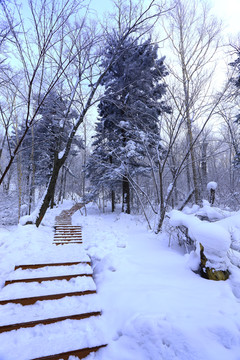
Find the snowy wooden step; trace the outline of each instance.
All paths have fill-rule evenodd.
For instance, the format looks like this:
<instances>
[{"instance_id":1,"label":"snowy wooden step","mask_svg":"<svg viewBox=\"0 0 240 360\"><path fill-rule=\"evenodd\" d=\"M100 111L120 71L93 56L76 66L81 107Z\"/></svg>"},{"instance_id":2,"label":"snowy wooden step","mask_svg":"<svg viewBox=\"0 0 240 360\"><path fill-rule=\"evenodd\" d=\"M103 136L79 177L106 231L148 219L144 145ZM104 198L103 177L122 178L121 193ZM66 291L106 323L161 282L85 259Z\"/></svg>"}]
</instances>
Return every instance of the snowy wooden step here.
<instances>
[{"instance_id":1,"label":"snowy wooden step","mask_svg":"<svg viewBox=\"0 0 240 360\"><path fill-rule=\"evenodd\" d=\"M58 234L56 235L55 233L54 238L82 238L81 234L74 234L70 235L72 234L68 234L64 233L66 234Z\"/></svg>"},{"instance_id":2,"label":"snowy wooden step","mask_svg":"<svg viewBox=\"0 0 240 360\"><path fill-rule=\"evenodd\" d=\"M60 241L54 241L53 244L57 245L72 244L82 244L82 241L64 241L58 242Z\"/></svg>"},{"instance_id":3,"label":"snowy wooden step","mask_svg":"<svg viewBox=\"0 0 240 360\"><path fill-rule=\"evenodd\" d=\"M107 344L103 344L95 347L90 348L86 348L75 350L70 351L53 355L46 356L38 358L32 359L33 360L57 360L59 359L68 360L70 356L74 356L78 358L79 359L83 359L87 357L89 355L94 352L97 352L98 350L107 346Z\"/></svg>"},{"instance_id":4,"label":"snowy wooden step","mask_svg":"<svg viewBox=\"0 0 240 360\"><path fill-rule=\"evenodd\" d=\"M92 317L93 316L101 316L101 311L96 311L98 312L93 312L78 314L52 318L38 320L13 324L6 325L2 326L0 326L0 333L7 332L14 330L16 330L22 328L28 328L33 327L40 324L46 325L66 320L80 320Z\"/></svg>"},{"instance_id":5,"label":"snowy wooden step","mask_svg":"<svg viewBox=\"0 0 240 360\"><path fill-rule=\"evenodd\" d=\"M82 244L82 238L80 237L72 237L68 236L64 237L60 236L62 237L57 237L53 239L53 242L59 242L63 241L70 242L76 241L74 242L81 242Z\"/></svg>"},{"instance_id":6,"label":"snowy wooden step","mask_svg":"<svg viewBox=\"0 0 240 360\"><path fill-rule=\"evenodd\" d=\"M48 277L34 278L17 279L7 280L5 282L5 286L15 283L16 283L25 282L23 283L32 282L38 282L40 283L44 281L63 280L67 280L67 281L73 278L85 276L90 277L92 277L92 274L74 274L70 275L65 275Z\"/></svg>"},{"instance_id":7,"label":"snowy wooden step","mask_svg":"<svg viewBox=\"0 0 240 360\"><path fill-rule=\"evenodd\" d=\"M81 239L82 239L82 235L76 234L77 235L65 234L61 234L57 235L59 234L56 235L55 233L54 238L55 239L66 238Z\"/></svg>"},{"instance_id":8,"label":"snowy wooden step","mask_svg":"<svg viewBox=\"0 0 240 360\"><path fill-rule=\"evenodd\" d=\"M35 269L43 267L54 266L68 266L80 264L84 264L91 265L91 262L89 261L76 261L74 262L69 262L55 263L51 263L35 264L31 264L17 265L15 266L15 270L20 269Z\"/></svg>"},{"instance_id":9,"label":"snowy wooden step","mask_svg":"<svg viewBox=\"0 0 240 360\"><path fill-rule=\"evenodd\" d=\"M72 352L80 349L100 347L104 344L107 344L107 340L105 334L106 324L102 316L94 316L80 320L68 319L62 321L44 325L40 324L30 328L22 328L9 332L4 332L0 333L0 346L1 358L11 360L20 360L33 359L50 356L58 356L67 353L69 357ZM61 356L57 359L62 359L65 357Z\"/></svg>"},{"instance_id":10,"label":"snowy wooden step","mask_svg":"<svg viewBox=\"0 0 240 360\"><path fill-rule=\"evenodd\" d=\"M39 301L32 305L26 306L22 306L18 304L12 303L5 304L0 306L0 326L8 325L18 323L35 321L52 317L56 317L71 316L75 314L84 313L97 312L101 311L101 302L97 294L89 294L91 295L82 296L62 297L64 298L48 301Z\"/></svg>"},{"instance_id":11,"label":"snowy wooden step","mask_svg":"<svg viewBox=\"0 0 240 360\"><path fill-rule=\"evenodd\" d=\"M55 232L63 232L76 233L74 232L78 233L81 233L82 231L82 229L80 228L70 228L66 226L62 226L64 227L57 227L55 228Z\"/></svg>"},{"instance_id":12,"label":"snowy wooden step","mask_svg":"<svg viewBox=\"0 0 240 360\"><path fill-rule=\"evenodd\" d=\"M62 227L70 229L80 229L83 227L79 225L74 225L70 224L66 225L67 224L55 224L54 227L56 228L60 228Z\"/></svg>"},{"instance_id":13,"label":"snowy wooden step","mask_svg":"<svg viewBox=\"0 0 240 360\"><path fill-rule=\"evenodd\" d=\"M8 280L24 279L29 278L37 278L55 276L71 275L82 274L92 274L93 272L92 268L90 265L86 264L75 264L77 265L57 266L49 266L41 267L33 269L22 269L20 268L16 270L9 274Z\"/></svg>"},{"instance_id":14,"label":"snowy wooden step","mask_svg":"<svg viewBox=\"0 0 240 360\"><path fill-rule=\"evenodd\" d=\"M82 228L80 227L71 227L64 225L66 226L59 227L55 227L55 231L58 232L58 231L63 232L82 232Z\"/></svg>"},{"instance_id":15,"label":"snowy wooden step","mask_svg":"<svg viewBox=\"0 0 240 360\"><path fill-rule=\"evenodd\" d=\"M56 225L53 227L57 228L62 227L66 228L64 227L71 228L75 228L73 229L78 228L78 229L81 228L83 227L79 225L70 225L72 224L67 225L63 224L64 225L60 224L55 224Z\"/></svg>"},{"instance_id":16,"label":"snowy wooden step","mask_svg":"<svg viewBox=\"0 0 240 360\"><path fill-rule=\"evenodd\" d=\"M31 305L37 302L37 301L50 300L60 299L64 297L78 296L82 296L92 294L96 294L96 290L88 290L84 291L78 291L66 293L53 294L49 295L38 296L30 297L23 298L13 299L0 300L0 305L3 305L11 303L19 304L24 305Z\"/></svg>"},{"instance_id":17,"label":"snowy wooden step","mask_svg":"<svg viewBox=\"0 0 240 360\"><path fill-rule=\"evenodd\" d=\"M96 290L96 285L92 277L86 276L78 277L73 278L69 280L55 280L40 282L13 283L3 287L0 293L0 300L15 298L17 293L17 297L22 298L28 297L30 295L31 297L42 296L61 293L66 292L83 291L90 290Z\"/></svg>"}]
</instances>

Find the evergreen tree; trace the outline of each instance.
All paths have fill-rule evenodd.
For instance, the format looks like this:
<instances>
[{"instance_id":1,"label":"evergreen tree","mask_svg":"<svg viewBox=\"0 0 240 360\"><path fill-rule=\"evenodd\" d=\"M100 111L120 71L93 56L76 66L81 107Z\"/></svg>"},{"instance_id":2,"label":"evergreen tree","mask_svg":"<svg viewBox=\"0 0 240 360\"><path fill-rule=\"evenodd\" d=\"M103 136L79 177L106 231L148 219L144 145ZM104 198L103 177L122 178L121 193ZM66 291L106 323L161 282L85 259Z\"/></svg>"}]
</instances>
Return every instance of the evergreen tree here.
<instances>
[{"instance_id":1,"label":"evergreen tree","mask_svg":"<svg viewBox=\"0 0 240 360\"><path fill-rule=\"evenodd\" d=\"M77 112L72 112L68 113L68 102L60 95L56 91L52 90L44 100L39 110L39 114L41 117L33 125L32 130L27 133L21 146L21 151L23 162L23 168L30 190L29 188L30 195L32 191L31 186L39 186L46 185L50 177L56 159L64 149L67 141L67 137L73 123L73 119L77 117ZM14 134L12 142L15 144L17 140L16 134ZM20 127L18 136L18 138L25 129ZM34 170L34 184L32 180L31 181Z\"/></svg>"},{"instance_id":2,"label":"evergreen tree","mask_svg":"<svg viewBox=\"0 0 240 360\"><path fill-rule=\"evenodd\" d=\"M106 68L111 58L115 48L119 49L116 60L103 80L102 84L105 88L104 95L98 106L99 118L96 128L95 140L93 144L94 149L87 168L87 173L96 189L100 190L101 185L113 191L121 182L122 188L122 211L130 214L130 180L137 175L150 175L149 157L154 161L161 147L162 152L160 133L160 116L163 112L170 111L162 99L167 87L162 81L167 72L163 62L164 58L158 59L158 49L156 45L152 45L150 39L142 43L138 43L132 39L123 40L117 35L109 38L102 64Z\"/></svg>"}]
</instances>

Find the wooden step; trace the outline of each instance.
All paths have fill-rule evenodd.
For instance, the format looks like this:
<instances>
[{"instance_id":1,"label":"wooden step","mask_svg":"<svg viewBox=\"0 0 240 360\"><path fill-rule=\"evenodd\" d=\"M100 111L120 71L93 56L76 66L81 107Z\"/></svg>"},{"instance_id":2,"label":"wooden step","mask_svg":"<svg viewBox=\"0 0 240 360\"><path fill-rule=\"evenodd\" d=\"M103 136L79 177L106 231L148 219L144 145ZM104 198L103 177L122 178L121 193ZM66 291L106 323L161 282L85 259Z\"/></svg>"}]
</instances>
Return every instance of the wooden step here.
<instances>
[{"instance_id":1,"label":"wooden step","mask_svg":"<svg viewBox=\"0 0 240 360\"><path fill-rule=\"evenodd\" d=\"M82 242L80 241L73 241L59 242L56 241L52 243L56 245L73 244L82 244Z\"/></svg>"},{"instance_id":2,"label":"wooden step","mask_svg":"<svg viewBox=\"0 0 240 360\"><path fill-rule=\"evenodd\" d=\"M0 305L5 305L11 303L20 304L24 306L27 305L31 305L36 303L37 301L52 300L60 299L69 296L82 296L92 294L96 294L96 290L85 290L87 291L83 291L64 293L56 294L44 295L32 297L22 298L16 299L12 299L0 300Z\"/></svg>"},{"instance_id":3,"label":"wooden step","mask_svg":"<svg viewBox=\"0 0 240 360\"><path fill-rule=\"evenodd\" d=\"M58 237L56 238L54 237L53 241L81 241L82 243L82 238L78 237L74 238L68 237Z\"/></svg>"},{"instance_id":4,"label":"wooden step","mask_svg":"<svg viewBox=\"0 0 240 360\"><path fill-rule=\"evenodd\" d=\"M55 238L53 239L58 239L56 240L62 239L64 240L65 239L82 240L82 236L80 235L58 235L53 237Z\"/></svg>"},{"instance_id":5,"label":"wooden step","mask_svg":"<svg viewBox=\"0 0 240 360\"><path fill-rule=\"evenodd\" d=\"M32 264L16 265L14 269L14 270L21 269L25 270L28 269L35 269L43 267L54 266L68 266L82 264L91 265L91 262L89 261L75 261L77 262L72 262L58 263L54 263L36 264Z\"/></svg>"},{"instance_id":6,"label":"wooden step","mask_svg":"<svg viewBox=\"0 0 240 360\"><path fill-rule=\"evenodd\" d=\"M69 240L76 241L82 241L82 237L78 236L77 237L65 236L61 236L57 237L53 237L55 238L53 240L57 241L59 240L62 241L60 240L71 241Z\"/></svg>"},{"instance_id":7,"label":"wooden step","mask_svg":"<svg viewBox=\"0 0 240 360\"><path fill-rule=\"evenodd\" d=\"M56 229L60 229L58 228L64 229L68 229L66 230L73 229L75 230L76 229L78 230L82 228L81 226L76 226L69 224L58 224L53 227Z\"/></svg>"},{"instance_id":8,"label":"wooden step","mask_svg":"<svg viewBox=\"0 0 240 360\"><path fill-rule=\"evenodd\" d=\"M54 237L65 236L71 236L75 237L78 236L82 236L82 233L81 232L77 233L77 232L72 233L68 232L61 232L63 233L59 232L56 232L54 235Z\"/></svg>"},{"instance_id":9,"label":"wooden step","mask_svg":"<svg viewBox=\"0 0 240 360\"><path fill-rule=\"evenodd\" d=\"M97 312L93 312L78 314L65 316L61 317L51 318L33 321L20 323L12 324L8 325L0 326L0 333L7 332L14 330L17 330L21 328L26 328L33 327L40 324L46 325L66 320L70 319L71 320L80 320L92 317L93 316L101 316L101 312L99 311Z\"/></svg>"},{"instance_id":10,"label":"wooden step","mask_svg":"<svg viewBox=\"0 0 240 360\"><path fill-rule=\"evenodd\" d=\"M79 349L61 353L53 355L46 356L32 359L33 360L60 360L58 359L68 360L68 359L70 356L74 356L80 359L83 359L89 355L90 353L98 351L98 350L107 346L107 344L103 344L105 345L100 345L95 347Z\"/></svg>"},{"instance_id":11,"label":"wooden step","mask_svg":"<svg viewBox=\"0 0 240 360\"><path fill-rule=\"evenodd\" d=\"M69 280L73 278L86 276L88 277L92 277L92 274L71 274L67 275L64 275L47 277L35 278L16 279L6 280L5 282L5 286L15 283L24 282L24 283L33 282L38 282L40 283L44 281L63 280Z\"/></svg>"},{"instance_id":12,"label":"wooden step","mask_svg":"<svg viewBox=\"0 0 240 360\"><path fill-rule=\"evenodd\" d=\"M80 232L67 232L63 231L65 232L57 232L53 235L56 236L82 236L82 233Z\"/></svg>"}]
</instances>

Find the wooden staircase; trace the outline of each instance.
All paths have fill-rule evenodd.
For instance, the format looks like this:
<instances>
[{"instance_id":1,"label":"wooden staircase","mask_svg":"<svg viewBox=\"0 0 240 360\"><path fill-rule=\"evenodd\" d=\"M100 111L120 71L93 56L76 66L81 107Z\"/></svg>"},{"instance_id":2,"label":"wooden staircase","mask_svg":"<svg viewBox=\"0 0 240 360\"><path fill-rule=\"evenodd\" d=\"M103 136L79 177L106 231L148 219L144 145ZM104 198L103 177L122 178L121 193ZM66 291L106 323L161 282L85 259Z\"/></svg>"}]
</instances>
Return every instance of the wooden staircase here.
<instances>
[{"instance_id":1,"label":"wooden staircase","mask_svg":"<svg viewBox=\"0 0 240 360\"><path fill-rule=\"evenodd\" d=\"M36 360L45 359L68 359L71 355L83 360L91 353L108 346L102 339L101 317L102 313L96 301L97 294L90 260L86 262L86 259L73 262L40 263L16 265L14 270L9 279L5 280L5 286L0 292L0 344L6 345L12 342L18 346L20 350L13 349L9 346L9 359L32 359ZM53 245L82 244L82 234L80 226L73 226L69 224L56 223ZM16 315L11 318L11 323L7 324L1 321L1 316L6 311L11 311ZM26 293L25 296L18 296L18 291ZM20 352L24 348L24 355ZM31 356L27 354L34 354L35 358Z\"/></svg>"}]
</instances>

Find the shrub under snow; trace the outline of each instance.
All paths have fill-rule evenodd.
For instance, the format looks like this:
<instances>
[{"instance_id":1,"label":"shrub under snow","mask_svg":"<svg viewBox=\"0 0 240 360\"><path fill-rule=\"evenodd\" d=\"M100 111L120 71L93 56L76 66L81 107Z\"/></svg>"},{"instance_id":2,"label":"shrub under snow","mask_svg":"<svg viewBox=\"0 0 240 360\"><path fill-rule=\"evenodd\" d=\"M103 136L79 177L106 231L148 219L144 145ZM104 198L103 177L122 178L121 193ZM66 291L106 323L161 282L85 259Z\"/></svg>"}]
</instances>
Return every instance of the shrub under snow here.
<instances>
[{"instance_id":1,"label":"shrub under snow","mask_svg":"<svg viewBox=\"0 0 240 360\"><path fill-rule=\"evenodd\" d=\"M229 262L227 254L231 244L231 237L229 232L223 227L217 223L211 223L199 220L198 218L193 215L187 215L177 210L173 210L170 214L170 224L173 226L185 226L188 230L188 236L194 241L198 244L202 244L204 248L204 253L207 259L206 267L213 268L218 271L219 270L225 271L228 267Z\"/></svg>"}]
</instances>

